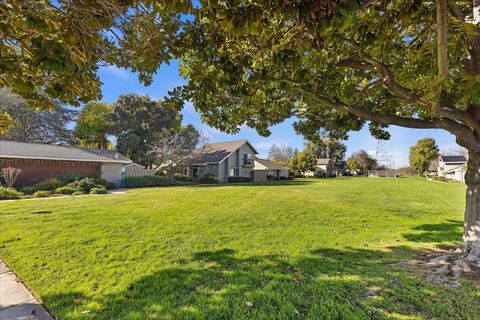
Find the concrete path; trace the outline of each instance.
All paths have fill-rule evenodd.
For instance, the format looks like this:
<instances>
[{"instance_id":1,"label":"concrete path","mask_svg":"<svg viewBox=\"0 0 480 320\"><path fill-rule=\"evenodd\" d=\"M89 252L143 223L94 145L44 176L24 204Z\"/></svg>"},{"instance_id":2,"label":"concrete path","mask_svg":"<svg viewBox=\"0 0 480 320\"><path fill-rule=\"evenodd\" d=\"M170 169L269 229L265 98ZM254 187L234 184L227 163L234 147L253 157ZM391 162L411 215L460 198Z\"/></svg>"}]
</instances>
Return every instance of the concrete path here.
<instances>
[{"instance_id":1,"label":"concrete path","mask_svg":"<svg viewBox=\"0 0 480 320\"><path fill-rule=\"evenodd\" d=\"M0 320L53 320L53 318L42 305L30 292L1 259L0 260Z\"/></svg>"}]
</instances>

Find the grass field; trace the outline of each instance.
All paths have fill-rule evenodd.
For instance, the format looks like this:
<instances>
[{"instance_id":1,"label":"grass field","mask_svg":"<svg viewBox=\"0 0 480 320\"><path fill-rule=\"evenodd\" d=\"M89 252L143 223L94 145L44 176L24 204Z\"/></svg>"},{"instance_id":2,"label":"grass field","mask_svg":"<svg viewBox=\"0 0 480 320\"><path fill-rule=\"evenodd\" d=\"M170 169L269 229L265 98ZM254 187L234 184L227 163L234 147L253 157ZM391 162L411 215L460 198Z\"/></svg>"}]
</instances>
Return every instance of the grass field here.
<instances>
[{"instance_id":1,"label":"grass field","mask_svg":"<svg viewBox=\"0 0 480 320\"><path fill-rule=\"evenodd\" d=\"M429 182L419 178L374 179L350 177L325 180L314 179L264 185L193 186L129 190L126 194L10 202L0 203L0 255L59 319L480 319L480 287L463 279L459 289L430 285L418 271L390 266L392 262L414 259L422 249L457 244L461 236L465 187L461 184L445 184Z\"/></svg>"}]
</instances>

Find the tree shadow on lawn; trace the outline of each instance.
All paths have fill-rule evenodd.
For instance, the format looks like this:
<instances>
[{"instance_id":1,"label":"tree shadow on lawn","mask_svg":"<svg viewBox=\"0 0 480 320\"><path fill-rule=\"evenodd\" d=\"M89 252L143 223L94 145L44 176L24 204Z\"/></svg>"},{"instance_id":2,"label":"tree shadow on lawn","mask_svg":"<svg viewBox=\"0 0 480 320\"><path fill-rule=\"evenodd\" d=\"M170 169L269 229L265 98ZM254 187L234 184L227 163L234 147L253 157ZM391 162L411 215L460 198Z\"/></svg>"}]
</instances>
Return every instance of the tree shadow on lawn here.
<instances>
[{"instance_id":1,"label":"tree shadow on lawn","mask_svg":"<svg viewBox=\"0 0 480 320\"><path fill-rule=\"evenodd\" d=\"M195 253L190 259L178 261L179 267L159 270L132 283L125 291L114 294L87 296L77 292L72 292L42 297L48 307L54 311L59 319L397 319L402 316L417 316L439 319L476 319L480 313L480 306L477 302L479 291L474 285L466 283L459 289L433 286L422 279L422 275L416 274L414 270L393 267L389 264L419 253L407 247L398 247L387 251L380 251L361 249L345 249L319 248L297 259L273 255L246 257L239 257L238 252L228 249ZM87 311L89 302L92 307Z\"/></svg>"},{"instance_id":2,"label":"tree shadow on lawn","mask_svg":"<svg viewBox=\"0 0 480 320\"><path fill-rule=\"evenodd\" d=\"M458 220L448 220L445 222L433 224L425 224L412 228L412 230L420 231L422 232L415 232L404 234L403 236L406 240L414 242L434 243L440 246L445 245L449 245L458 244L461 239L462 232L463 228L463 222Z\"/></svg>"}]
</instances>

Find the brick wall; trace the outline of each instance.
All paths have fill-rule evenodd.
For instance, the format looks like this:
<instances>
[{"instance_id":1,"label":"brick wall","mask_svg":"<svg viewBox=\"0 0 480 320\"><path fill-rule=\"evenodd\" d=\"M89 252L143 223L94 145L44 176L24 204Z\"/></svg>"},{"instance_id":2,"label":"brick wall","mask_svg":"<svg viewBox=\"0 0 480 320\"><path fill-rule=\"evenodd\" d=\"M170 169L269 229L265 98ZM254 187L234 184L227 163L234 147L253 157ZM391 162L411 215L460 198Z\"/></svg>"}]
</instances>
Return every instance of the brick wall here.
<instances>
[{"instance_id":1,"label":"brick wall","mask_svg":"<svg viewBox=\"0 0 480 320\"><path fill-rule=\"evenodd\" d=\"M54 177L73 173L83 175L91 175L100 172L101 163L90 162L70 161L44 160L26 159L12 159L0 158L0 168L9 167L14 167L23 170L14 186L21 186L30 185Z\"/></svg>"}]
</instances>

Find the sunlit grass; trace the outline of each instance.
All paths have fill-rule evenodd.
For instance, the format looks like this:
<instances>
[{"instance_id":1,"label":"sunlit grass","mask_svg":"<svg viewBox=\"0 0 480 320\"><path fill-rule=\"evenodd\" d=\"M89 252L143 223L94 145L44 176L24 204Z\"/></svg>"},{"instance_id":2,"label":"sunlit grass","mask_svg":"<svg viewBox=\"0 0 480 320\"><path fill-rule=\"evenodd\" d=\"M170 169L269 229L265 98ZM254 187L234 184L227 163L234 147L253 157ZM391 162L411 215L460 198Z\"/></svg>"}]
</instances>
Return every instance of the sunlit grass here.
<instances>
[{"instance_id":1,"label":"sunlit grass","mask_svg":"<svg viewBox=\"0 0 480 320\"><path fill-rule=\"evenodd\" d=\"M467 281L458 289L431 286L415 271L390 267L391 262L414 258L421 248L458 244L461 234L464 185L432 183L419 178L381 179L365 178L339 178L327 180L312 179L262 185L195 186L128 190L127 194L0 203L0 254L45 303L59 319L377 319L480 319L480 289Z\"/></svg>"}]
</instances>

